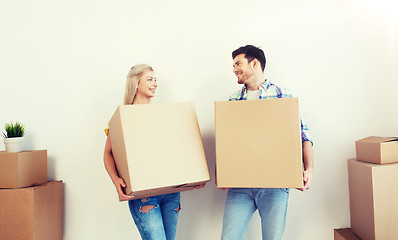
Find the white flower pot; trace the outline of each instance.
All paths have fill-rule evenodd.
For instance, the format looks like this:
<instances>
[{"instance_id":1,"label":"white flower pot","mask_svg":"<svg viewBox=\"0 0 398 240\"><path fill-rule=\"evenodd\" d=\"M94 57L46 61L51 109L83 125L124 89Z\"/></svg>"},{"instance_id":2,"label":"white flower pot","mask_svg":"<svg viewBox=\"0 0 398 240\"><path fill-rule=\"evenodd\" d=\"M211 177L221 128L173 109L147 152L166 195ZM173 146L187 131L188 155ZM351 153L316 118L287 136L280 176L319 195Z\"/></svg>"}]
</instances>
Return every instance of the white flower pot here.
<instances>
[{"instance_id":1,"label":"white flower pot","mask_svg":"<svg viewBox=\"0 0 398 240\"><path fill-rule=\"evenodd\" d=\"M4 142L6 149L7 152L20 152L22 151L23 141L23 137L15 137L13 138L4 138Z\"/></svg>"}]
</instances>

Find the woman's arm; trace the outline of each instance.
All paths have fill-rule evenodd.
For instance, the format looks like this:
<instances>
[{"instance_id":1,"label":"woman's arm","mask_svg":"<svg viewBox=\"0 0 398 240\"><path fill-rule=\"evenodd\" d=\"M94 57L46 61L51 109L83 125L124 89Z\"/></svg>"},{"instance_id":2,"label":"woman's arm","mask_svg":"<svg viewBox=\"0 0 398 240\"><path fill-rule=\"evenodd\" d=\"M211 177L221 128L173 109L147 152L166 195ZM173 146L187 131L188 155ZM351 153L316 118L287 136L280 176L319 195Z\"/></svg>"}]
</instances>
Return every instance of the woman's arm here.
<instances>
[{"instance_id":1,"label":"woman's arm","mask_svg":"<svg viewBox=\"0 0 398 240\"><path fill-rule=\"evenodd\" d=\"M105 146L104 155L104 164L107 171L111 179L115 186L120 199L123 200L128 200L132 198L133 198L133 196L129 196L124 193L123 191L123 187L127 187L123 179L119 177L119 176L116 169L115 163L112 152L111 142L109 134L108 134Z\"/></svg>"}]
</instances>

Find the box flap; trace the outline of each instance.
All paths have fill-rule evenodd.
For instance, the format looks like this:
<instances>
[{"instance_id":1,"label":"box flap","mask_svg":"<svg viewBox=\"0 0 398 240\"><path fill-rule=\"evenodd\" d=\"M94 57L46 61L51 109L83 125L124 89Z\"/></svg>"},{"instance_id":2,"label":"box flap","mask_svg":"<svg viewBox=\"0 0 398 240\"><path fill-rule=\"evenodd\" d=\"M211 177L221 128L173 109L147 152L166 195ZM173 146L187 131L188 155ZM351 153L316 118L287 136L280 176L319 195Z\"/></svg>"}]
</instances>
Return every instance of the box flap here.
<instances>
[{"instance_id":1,"label":"box flap","mask_svg":"<svg viewBox=\"0 0 398 240\"><path fill-rule=\"evenodd\" d=\"M398 142L398 137L394 137L393 139L385 141L386 142Z\"/></svg>"},{"instance_id":2,"label":"box flap","mask_svg":"<svg viewBox=\"0 0 398 240\"><path fill-rule=\"evenodd\" d=\"M204 184L210 180L208 180L204 181L191 183L188 183L174 186L170 186L152 189L144 190L136 192L132 192L129 196L135 196L131 199L140 199L146 197L156 196L166 194L191 190L195 189L195 185L196 186ZM126 201L124 200L119 198L119 201Z\"/></svg>"},{"instance_id":3,"label":"box flap","mask_svg":"<svg viewBox=\"0 0 398 240\"><path fill-rule=\"evenodd\" d=\"M359 140L356 142L363 142L376 143L380 143L394 141L398 141L398 138L396 137L387 137L373 136L369 136L371 137L367 137Z\"/></svg>"}]
</instances>

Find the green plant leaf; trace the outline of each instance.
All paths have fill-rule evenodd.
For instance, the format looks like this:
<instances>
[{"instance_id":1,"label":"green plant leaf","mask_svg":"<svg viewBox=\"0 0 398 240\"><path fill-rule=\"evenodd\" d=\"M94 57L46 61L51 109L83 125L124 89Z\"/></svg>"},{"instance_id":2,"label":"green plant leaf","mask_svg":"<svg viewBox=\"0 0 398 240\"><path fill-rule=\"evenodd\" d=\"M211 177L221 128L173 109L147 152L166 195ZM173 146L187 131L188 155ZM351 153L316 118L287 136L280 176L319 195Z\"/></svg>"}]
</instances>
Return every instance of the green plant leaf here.
<instances>
[{"instance_id":1,"label":"green plant leaf","mask_svg":"<svg viewBox=\"0 0 398 240\"><path fill-rule=\"evenodd\" d=\"M25 134L26 133L24 125L18 122L15 123L15 124L11 122L12 123L6 123L5 126L5 132L3 132L3 137L8 138L19 137L23 137Z\"/></svg>"}]
</instances>

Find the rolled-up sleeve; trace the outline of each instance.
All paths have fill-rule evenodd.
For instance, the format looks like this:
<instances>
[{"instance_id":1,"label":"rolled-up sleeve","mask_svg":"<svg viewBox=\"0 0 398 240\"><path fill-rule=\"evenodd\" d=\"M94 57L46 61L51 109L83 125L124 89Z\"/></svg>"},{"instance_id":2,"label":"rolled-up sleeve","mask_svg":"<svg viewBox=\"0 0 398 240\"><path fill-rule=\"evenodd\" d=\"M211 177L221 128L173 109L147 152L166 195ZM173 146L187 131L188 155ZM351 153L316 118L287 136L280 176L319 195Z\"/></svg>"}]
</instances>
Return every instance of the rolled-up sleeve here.
<instances>
[{"instance_id":1,"label":"rolled-up sleeve","mask_svg":"<svg viewBox=\"0 0 398 240\"><path fill-rule=\"evenodd\" d=\"M306 141L310 141L312 144L313 146L313 141L310 135L310 132L308 127L305 122L301 119L301 132L302 142Z\"/></svg>"}]
</instances>

